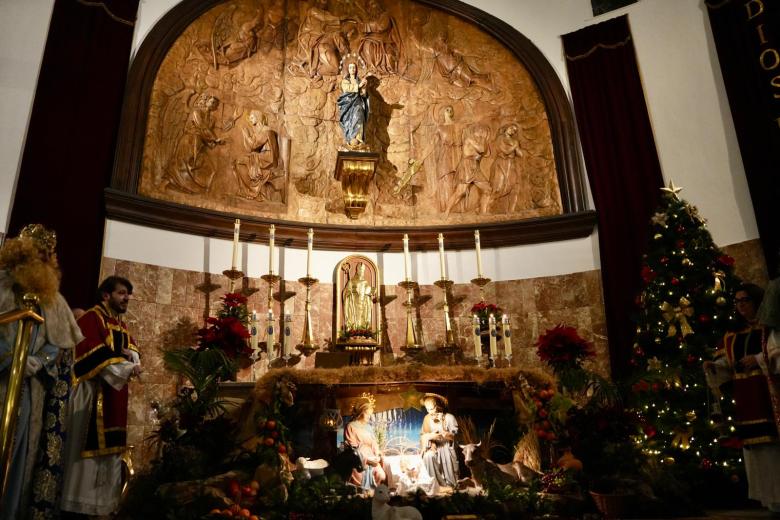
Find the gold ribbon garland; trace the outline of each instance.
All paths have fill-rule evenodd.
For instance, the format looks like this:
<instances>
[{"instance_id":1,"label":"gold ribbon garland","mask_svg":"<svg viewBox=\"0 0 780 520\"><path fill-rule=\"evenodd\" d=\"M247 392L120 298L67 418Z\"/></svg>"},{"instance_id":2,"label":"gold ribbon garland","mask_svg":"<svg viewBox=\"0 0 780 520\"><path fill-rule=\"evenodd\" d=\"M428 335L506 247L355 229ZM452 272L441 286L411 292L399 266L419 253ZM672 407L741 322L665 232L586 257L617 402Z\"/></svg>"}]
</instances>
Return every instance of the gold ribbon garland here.
<instances>
[{"instance_id":1,"label":"gold ribbon garland","mask_svg":"<svg viewBox=\"0 0 780 520\"><path fill-rule=\"evenodd\" d=\"M674 307L670 302L665 302L661 305L662 317L669 323L668 332L668 337L672 337L676 335L678 330L675 323L679 324L680 331L683 337L695 333L689 323L687 318L693 316L695 312L689 300L682 296L679 301L679 306Z\"/></svg>"},{"instance_id":2,"label":"gold ribbon garland","mask_svg":"<svg viewBox=\"0 0 780 520\"><path fill-rule=\"evenodd\" d=\"M721 292L726 290L725 281L725 272L721 270L717 270L713 272L714 282L713 290L716 292Z\"/></svg>"},{"instance_id":3,"label":"gold ribbon garland","mask_svg":"<svg viewBox=\"0 0 780 520\"><path fill-rule=\"evenodd\" d=\"M671 443L673 448L679 448L683 450L686 450L690 448L690 439L693 434L693 429L690 427L686 428L678 427L674 429L674 434Z\"/></svg>"}]
</instances>

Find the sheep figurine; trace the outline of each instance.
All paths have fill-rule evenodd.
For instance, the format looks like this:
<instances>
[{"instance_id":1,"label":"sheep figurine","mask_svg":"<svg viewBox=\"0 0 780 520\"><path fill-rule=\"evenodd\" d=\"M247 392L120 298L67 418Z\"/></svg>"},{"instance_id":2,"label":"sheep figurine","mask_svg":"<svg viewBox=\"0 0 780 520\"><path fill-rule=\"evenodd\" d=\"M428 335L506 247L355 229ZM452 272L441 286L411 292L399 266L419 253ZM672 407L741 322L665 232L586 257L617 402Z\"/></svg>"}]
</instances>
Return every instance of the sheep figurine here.
<instances>
[{"instance_id":1,"label":"sheep figurine","mask_svg":"<svg viewBox=\"0 0 780 520\"><path fill-rule=\"evenodd\" d=\"M376 487L373 495L371 512L372 516L372 520L422 520L423 518L420 512L415 507L409 506L389 506L390 495L389 488L383 484Z\"/></svg>"}]
</instances>

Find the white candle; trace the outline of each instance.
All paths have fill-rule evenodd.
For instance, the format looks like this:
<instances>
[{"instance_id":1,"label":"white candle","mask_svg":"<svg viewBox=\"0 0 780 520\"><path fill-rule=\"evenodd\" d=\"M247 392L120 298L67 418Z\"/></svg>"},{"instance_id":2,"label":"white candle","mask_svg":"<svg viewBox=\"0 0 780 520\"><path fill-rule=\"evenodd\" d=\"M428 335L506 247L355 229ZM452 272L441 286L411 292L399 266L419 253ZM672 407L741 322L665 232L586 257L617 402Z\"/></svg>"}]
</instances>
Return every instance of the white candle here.
<instances>
[{"instance_id":1,"label":"white candle","mask_svg":"<svg viewBox=\"0 0 780 520\"><path fill-rule=\"evenodd\" d=\"M275 357L275 353L274 348L275 344L275 340L274 319L273 312L270 308L267 313L266 336L266 340L267 352L269 360L273 360Z\"/></svg>"},{"instance_id":2,"label":"white candle","mask_svg":"<svg viewBox=\"0 0 780 520\"><path fill-rule=\"evenodd\" d=\"M490 355L491 359L495 359L497 355L497 349L496 326L496 319L494 315L490 313L489 320L489 335Z\"/></svg>"},{"instance_id":3,"label":"white candle","mask_svg":"<svg viewBox=\"0 0 780 520\"><path fill-rule=\"evenodd\" d=\"M502 317L503 335L504 348L505 352L505 357L510 360L512 356L511 337L511 333L509 319L508 315L504 314Z\"/></svg>"},{"instance_id":4,"label":"white candle","mask_svg":"<svg viewBox=\"0 0 780 520\"><path fill-rule=\"evenodd\" d=\"M311 277L311 261L313 246L313 239L314 233L312 228L309 228L307 235L307 256L306 273L306 277L309 278Z\"/></svg>"},{"instance_id":5,"label":"white candle","mask_svg":"<svg viewBox=\"0 0 780 520\"><path fill-rule=\"evenodd\" d=\"M475 230L474 234L475 240L476 252L477 266L477 270L478 278L483 278L483 273L481 257L480 236L479 230Z\"/></svg>"},{"instance_id":6,"label":"white candle","mask_svg":"<svg viewBox=\"0 0 780 520\"><path fill-rule=\"evenodd\" d=\"M407 234L404 234L403 239L403 249L404 271L404 281L409 281L409 274L410 269L409 264L409 239Z\"/></svg>"},{"instance_id":7,"label":"white candle","mask_svg":"<svg viewBox=\"0 0 780 520\"><path fill-rule=\"evenodd\" d=\"M291 353L291 334L292 318L291 314L288 310L284 315L283 346L283 354L285 358L289 357Z\"/></svg>"},{"instance_id":8,"label":"white candle","mask_svg":"<svg viewBox=\"0 0 780 520\"><path fill-rule=\"evenodd\" d=\"M258 350L258 329L257 314L255 310L253 310L251 316L251 322L250 327L251 338L250 340L253 353Z\"/></svg>"},{"instance_id":9,"label":"white candle","mask_svg":"<svg viewBox=\"0 0 780 520\"><path fill-rule=\"evenodd\" d=\"M240 223L240 219L235 219L234 226L233 244L232 257L232 261L231 270L236 270L238 263L238 253L239 249L238 247L239 239Z\"/></svg>"},{"instance_id":10,"label":"white candle","mask_svg":"<svg viewBox=\"0 0 780 520\"><path fill-rule=\"evenodd\" d=\"M275 230L275 226L273 224L270 226L269 237L269 274L274 274L274 268L273 264L274 250Z\"/></svg>"},{"instance_id":11,"label":"white candle","mask_svg":"<svg viewBox=\"0 0 780 520\"><path fill-rule=\"evenodd\" d=\"M438 236L440 264L441 277L442 281L447 279L446 270L445 260L444 245L444 239L443 234L440 233Z\"/></svg>"},{"instance_id":12,"label":"white candle","mask_svg":"<svg viewBox=\"0 0 780 520\"><path fill-rule=\"evenodd\" d=\"M474 351L475 359L479 360L481 359L482 353L480 329L480 321L479 316L475 314L473 317L473 329Z\"/></svg>"}]
</instances>

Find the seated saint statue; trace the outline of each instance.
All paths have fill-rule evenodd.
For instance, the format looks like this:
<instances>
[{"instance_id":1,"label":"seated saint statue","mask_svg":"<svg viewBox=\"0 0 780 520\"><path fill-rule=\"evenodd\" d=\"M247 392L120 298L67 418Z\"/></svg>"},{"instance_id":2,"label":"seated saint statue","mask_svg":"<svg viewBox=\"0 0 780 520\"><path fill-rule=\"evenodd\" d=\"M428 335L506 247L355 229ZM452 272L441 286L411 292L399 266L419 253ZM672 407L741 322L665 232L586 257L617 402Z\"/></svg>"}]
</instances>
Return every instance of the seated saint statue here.
<instances>
[{"instance_id":1,"label":"seated saint statue","mask_svg":"<svg viewBox=\"0 0 780 520\"><path fill-rule=\"evenodd\" d=\"M357 266L355 275L347 282L343 290L342 299L343 297L344 327L347 331L364 330L372 331L372 313L375 294L375 290L365 276L365 264L359 263Z\"/></svg>"},{"instance_id":2,"label":"seated saint statue","mask_svg":"<svg viewBox=\"0 0 780 520\"><path fill-rule=\"evenodd\" d=\"M458 461L454 446L455 437L458 432L458 425L454 416L444 411L447 404L446 397L433 393L426 393L421 401L428 413L423 420L421 438L423 465L430 476L438 481L439 486L448 486L456 488L458 479Z\"/></svg>"}]
</instances>

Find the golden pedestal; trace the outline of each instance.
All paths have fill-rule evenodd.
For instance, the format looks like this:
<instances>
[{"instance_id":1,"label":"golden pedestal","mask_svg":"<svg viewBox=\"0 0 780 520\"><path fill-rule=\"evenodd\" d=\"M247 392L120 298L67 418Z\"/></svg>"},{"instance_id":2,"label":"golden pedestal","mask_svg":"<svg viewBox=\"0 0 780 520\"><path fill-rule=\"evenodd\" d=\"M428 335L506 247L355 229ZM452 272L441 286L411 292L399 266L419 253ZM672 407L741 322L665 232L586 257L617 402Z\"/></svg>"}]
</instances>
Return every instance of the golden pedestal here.
<instances>
[{"instance_id":1,"label":"golden pedestal","mask_svg":"<svg viewBox=\"0 0 780 520\"><path fill-rule=\"evenodd\" d=\"M335 179L341 182L344 202L345 214L351 219L357 219L364 212L369 199L369 188L374 175L379 158L379 154L373 152L351 151L339 151L334 175Z\"/></svg>"}]
</instances>

